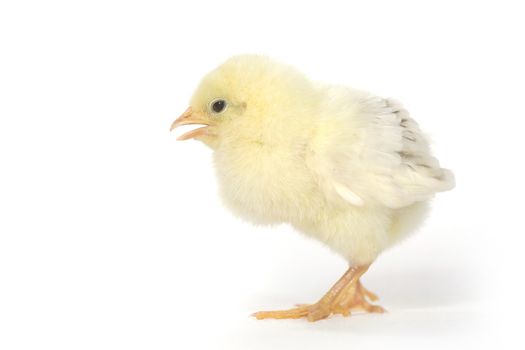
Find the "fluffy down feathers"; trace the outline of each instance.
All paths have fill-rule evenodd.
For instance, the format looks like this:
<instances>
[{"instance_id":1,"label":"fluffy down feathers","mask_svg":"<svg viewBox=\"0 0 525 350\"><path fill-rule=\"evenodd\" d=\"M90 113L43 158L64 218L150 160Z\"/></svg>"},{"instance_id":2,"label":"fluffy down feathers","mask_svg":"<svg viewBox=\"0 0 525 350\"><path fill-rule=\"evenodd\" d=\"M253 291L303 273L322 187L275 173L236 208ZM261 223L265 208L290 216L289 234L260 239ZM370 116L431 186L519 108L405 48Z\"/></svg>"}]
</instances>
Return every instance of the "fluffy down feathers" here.
<instances>
[{"instance_id":1,"label":"fluffy down feathers","mask_svg":"<svg viewBox=\"0 0 525 350\"><path fill-rule=\"evenodd\" d=\"M363 264L372 262L380 252L417 227L422 221L428 207L426 203L435 193L453 188L454 180L451 171L440 168L439 163L431 154L428 144L417 124L397 102L347 88L321 85L312 82L290 67L276 63L260 56L238 56L229 60L205 77L191 101L192 108L214 119L213 136L201 139L214 149L214 159L222 197L227 206L243 218L261 224L287 222L300 231L325 243L352 263ZM210 100L222 98L229 102L230 108L221 116L210 115L208 107Z\"/></svg>"}]
</instances>

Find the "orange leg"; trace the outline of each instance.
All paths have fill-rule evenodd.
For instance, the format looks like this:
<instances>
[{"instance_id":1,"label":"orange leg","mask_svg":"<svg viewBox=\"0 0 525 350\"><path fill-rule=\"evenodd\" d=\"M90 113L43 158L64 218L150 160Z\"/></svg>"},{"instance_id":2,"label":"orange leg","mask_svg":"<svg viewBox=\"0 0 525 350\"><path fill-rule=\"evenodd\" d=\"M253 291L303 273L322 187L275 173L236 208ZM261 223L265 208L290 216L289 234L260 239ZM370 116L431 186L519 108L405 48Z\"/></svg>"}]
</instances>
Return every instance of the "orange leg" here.
<instances>
[{"instance_id":1,"label":"orange leg","mask_svg":"<svg viewBox=\"0 0 525 350\"><path fill-rule=\"evenodd\" d=\"M375 301L378 297L361 286L359 279L367 270L369 265L350 267L345 273L334 285L317 303L309 305L299 305L298 307L287 310L269 311L254 312L253 316L259 319L273 318L274 319L292 319L306 317L308 321L316 321L337 313L345 315L349 315L351 309L361 309L370 312L379 312L383 308L369 304L366 300L365 296Z\"/></svg>"}]
</instances>

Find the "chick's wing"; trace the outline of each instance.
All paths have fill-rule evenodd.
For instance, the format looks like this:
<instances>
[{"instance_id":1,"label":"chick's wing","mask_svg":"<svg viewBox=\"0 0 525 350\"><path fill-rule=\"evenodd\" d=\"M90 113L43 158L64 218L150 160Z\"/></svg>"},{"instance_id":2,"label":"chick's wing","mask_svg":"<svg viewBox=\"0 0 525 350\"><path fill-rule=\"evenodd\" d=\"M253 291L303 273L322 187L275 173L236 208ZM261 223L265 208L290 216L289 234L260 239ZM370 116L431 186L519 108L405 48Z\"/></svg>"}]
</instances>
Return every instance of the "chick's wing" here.
<instances>
[{"instance_id":1,"label":"chick's wing","mask_svg":"<svg viewBox=\"0 0 525 350\"><path fill-rule=\"evenodd\" d=\"M348 112L342 113L335 113L338 126L337 131L327 132L318 141L310 164L327 196L331 199L344 200L359 207L365 204L382 205L392 208L399 208L411 205L416 202L428 200L437 192L449 190L454 187L454 176L449 170L441 168L437 159L432 156L426 139L418 125L400 104L392 100L349 91L345 93L353 99L354 103L342 104L337 101L346 94L336 93L340 98L332 98L329 103Z\"/></svg>"}]
</instances>

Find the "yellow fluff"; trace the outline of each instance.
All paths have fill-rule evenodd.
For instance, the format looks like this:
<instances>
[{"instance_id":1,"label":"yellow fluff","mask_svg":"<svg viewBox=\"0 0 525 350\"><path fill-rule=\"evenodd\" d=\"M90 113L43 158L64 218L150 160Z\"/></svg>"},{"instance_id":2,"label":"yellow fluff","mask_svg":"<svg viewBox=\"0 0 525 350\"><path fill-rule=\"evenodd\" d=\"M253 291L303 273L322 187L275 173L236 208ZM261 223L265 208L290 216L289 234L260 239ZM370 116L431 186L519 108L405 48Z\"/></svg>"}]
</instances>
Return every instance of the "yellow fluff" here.
<instances>
[{"instance_id":1,"label":"yellow fluff","mask_svg":"<svg viewBox=\"0 0 525 350\"><path fill-rule=\"evenodd\" d=\"M437 160L431 156L427 141L415 122L397 102L345 87L327 86L314 83L292 68L260 56L245 55L231 58L204 78L191 100L191 109L209 122L207 133L196 137L214 149L214 160L222 197L226 205L241 217L258 224L287 222L302 232L323 242L342 255L353 265L369 264L386 248L416 228L422 221L427 211L427 201L437 192L452 189L455 181L450 171L440 168ZM210 102L223 99L227 105L225 111L218 114L211 110Z\"/></svg>"}]
</instances>

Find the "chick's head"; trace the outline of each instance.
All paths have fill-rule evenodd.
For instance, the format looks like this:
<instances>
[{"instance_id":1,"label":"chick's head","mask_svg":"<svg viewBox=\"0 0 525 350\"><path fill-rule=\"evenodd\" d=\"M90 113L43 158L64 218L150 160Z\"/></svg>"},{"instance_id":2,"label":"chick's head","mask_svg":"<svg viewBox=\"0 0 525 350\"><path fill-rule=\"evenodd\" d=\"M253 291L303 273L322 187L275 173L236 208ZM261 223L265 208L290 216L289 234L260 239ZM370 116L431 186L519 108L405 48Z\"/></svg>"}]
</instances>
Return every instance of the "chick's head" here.
<instances>
[{"instance_id":1,"label":"chick's head","mask_svg":"<svg viewBox=\"0 0 525 350\"><path fill-rule=\"evenodd\" d=\"M205 125L179 136L178 140L196 139L216 148L223 141L233 137L260 142L269 137L275 140L286 137L289 132L289 127L299 121L293 120L295 116L301 115L300 110L311 107L312 100L307 97L313 95L311 83L301 74L289 66L272 61L266 57L253 55L244 55L231 58L203 78L190 101L190 106L172 125L171 130L181 125L196 124Z\"/></svg>"}]
</instances>

